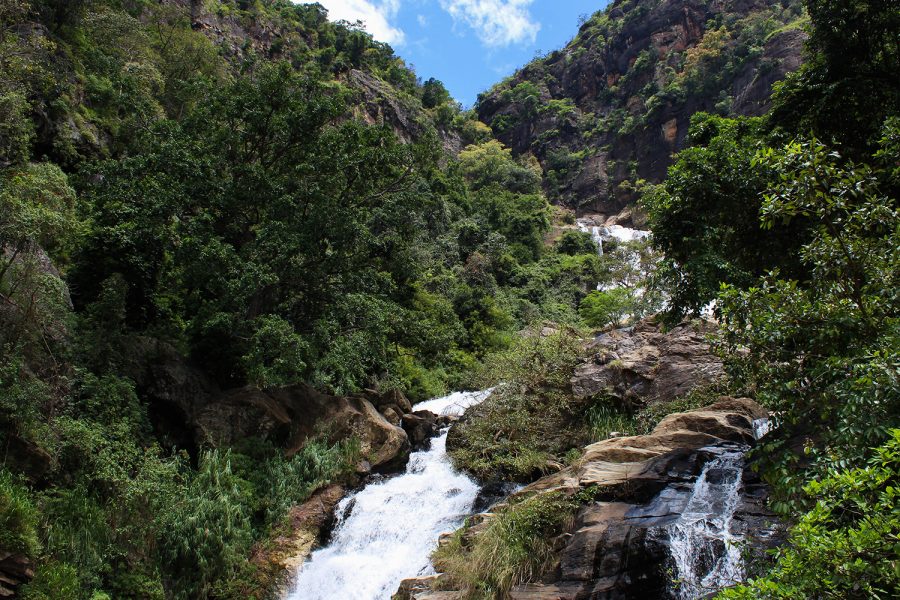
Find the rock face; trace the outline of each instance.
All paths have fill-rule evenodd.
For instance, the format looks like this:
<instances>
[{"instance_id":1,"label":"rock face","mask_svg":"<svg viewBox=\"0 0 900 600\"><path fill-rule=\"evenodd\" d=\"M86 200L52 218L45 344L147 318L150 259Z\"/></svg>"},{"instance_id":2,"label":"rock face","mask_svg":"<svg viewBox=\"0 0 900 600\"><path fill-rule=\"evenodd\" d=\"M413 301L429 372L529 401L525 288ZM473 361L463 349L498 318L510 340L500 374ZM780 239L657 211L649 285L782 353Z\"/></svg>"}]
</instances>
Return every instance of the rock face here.
<instances>
[{"instance_id":1,"label":"rock face","mask_svg":"<svg viewBox=\"0 0 900 600\"><path fill-rule=\"evenodd\" d=\"M591 345L593 356L591 360L579 366L572 379L573 392L578 399L604 394L623 402L635 405L669 401L700 385L714 381L723 375L722 361L712 353L705 336L715 329L712 323L704 321L681 324L664 333L660 325L650 317L631 327L612 331L597 337Z\"/></svg>"},{"instance_id":2,"label":"rock face","mask_svg":"<svg viewBox=\"0 0 900 600\"><path fill-rule=\"evenodd\" d=\"M14 598L19 587L32 579L34 575L33 569L33 565L30 559L22 555L6 552L0 547L0 598Z\"/></svg>"},{"instance_id":3,"label":"rock face","mask_svg":"<svg viewBox=\"0 0 900 600\"><path fill-rule=\"evenodd\" d=\"M777 4L764 0L740 0L732 2L707 2L700 0L618 0L583 23L577 36L563 49L536 60L479 98L477 109L480 119L491 126L496 136L518 154L534 153L547 173L547 191L551 198L573 207L613 216L636 199L635 187L621 183L642 180L661 182L674 152L684 147L691 115L699 111L758 116L767 110L773 84L800 65L804 32L796 25L801 9L798 1Z\"/></svg>"},{"instance_id":4,"label":"rock face","mask_svg":"<svg viewBox=\"0 0 900 600\"><path fill-rule=\"evenodd\" d=\"M400 417L411 411L410 403L401 393L393 391L383 394L372 392L345 397L324 394L305 384L279 388L260 389L250 386L223 391L201 370L194 366L169 345L146 337L132 339L129 344L131 356L125 369L137 385L138 392L147 403L152 422L165 445L193 450L204 445L229 446L246 437L258 437L268 439L291 454L299 450L310 437L326 430L335 440L356 435L361 441L363 457L375 471L399 470L405 465L410 448L406 433L400 426Z\"/></svg>"},{"instance_id":5,"label":"rock face","mask_svg":"<svg viewBox=\"0 0 900 600\"><path fill-rule=\"evenodd\" d=\"M360 440L363 456L375 471L392 471L402 467L408 458L410 446L406 433L401 427L392 424L367 400L361 396L341 397L324 394L305 384L297 384L289 387L260 390L251 386L225 392L199 411L195 417L198 435L216 445L230 445L243 437L258 436L274 440L283 445L289 455L299 450L310 437L327 429L332 436L339 439L355 436Z\"/></svg>"},{"instance_id":6,"label":"rock face","mask_svg":"<svg viewBox=\"0 0 900 600\"><path fill-rule=\"evenodd\" d=\"M560 472L540 479L516 494L539 494L560 491L568 495L592 488L594 500L581 506L572 525L556 540L556 560L540 581L513 587L508 597L514 600L623 600L641 598L674 598L673 573L681 574L675 556L684 550L688 514L703 526L721 519L725 536L745 540L752 552L760 552L778 539L773 516L763 508L767 490L743 461L743 453L753 442L753 421L768 416L765 410L751 400L724 397L703 409L668 416L648 435L610 439L587 446L580 461ZM702 573L726 560L728 549L724 541L702 537L692 541L695 546L703 542L703 551L687 562ZM409 598L429 598L416 593L418 583L408 582ZM469 535L477 535L478 525L469 530ZM730 497L720 490L732 490Z\"/></svg>"},{"instance_id":7,"label":"rock face","mask_svg":"<svg viewBox=\"0 0 900 600\"><path fill-rule=\"evenodd\" d=\"M343 486L332 484L317 491L311 498L301 505L292 507L288 515L286 533L273 539L270 544L260 547L250 559L253 564L269 573L271 579L283 578L284 574L294 573L297 569L309 556L322 540L323 535L331 529L335 517L334 509L347 491Z\"/></svg>"}]
</instances>

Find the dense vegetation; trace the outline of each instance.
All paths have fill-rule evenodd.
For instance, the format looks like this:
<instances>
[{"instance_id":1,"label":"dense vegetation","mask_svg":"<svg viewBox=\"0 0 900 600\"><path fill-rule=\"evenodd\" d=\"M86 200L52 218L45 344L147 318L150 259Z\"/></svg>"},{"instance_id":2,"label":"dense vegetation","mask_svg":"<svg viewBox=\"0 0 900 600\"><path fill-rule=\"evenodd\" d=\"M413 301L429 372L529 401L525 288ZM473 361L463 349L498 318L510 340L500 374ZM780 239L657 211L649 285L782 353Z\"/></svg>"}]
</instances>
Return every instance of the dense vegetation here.
<instances>
[{"instance_id":1,"label":"dense vegetation","mask_svg":"<svg viewBox=\"0 0 900 600\"><path fill-rule=\"evenodd\" d=\"M325 430L288 459L275 440L249 439L232 448L178 446L137 378L156 358L147 348L164 348L223 387L308 384L332 393L400 389L419 400L463 384L481 357L506 347L522 327L544 318L577 319L578 304L603 269L593 245L549 247L544 243L553 215L540 189L540 169L517 160L469 115L462 114L436 79L421 84L390 48L348 25L330 23L321 7L280 1L193 3L103 0L16 0L0 6L0 446L0 546L36 561L35 579L21 590L24 598L243 598L264 596L266 580L246 558L279 530L287 510L327 481L349 477L360 455L354 440L333 440ZM378 103L380 93L408 112L410 131L366 114L366 99ZM441 136L472 142L456 159L443 155Z\"/></svg>"},{"instance_id":2,"label":"dense vegetation","mask_svg":"<svg viewBox=\"0 0 900 600\"><path fill-rule=\"evenodd\" d=\"M177 445L137 379L162 347L225 388L306 383L336 394L401 389L416 401L465 384L507 382L455 432L454 458L478 474L525 481L572 458L568 451L612 430L643 431L667 411L699 402L705 392L633 416L597 399L574 405L564 391L580 351L578 333L566 326L608 327L658 309L665 289L671 322L717 301L731 392L750 394L774 411L779 427L755 455L774 490L772 506L796 524L772 571L725 595L732 597L889 597L897 592L897 433L900 417L898 298L900 266L900 57L897 8L881 0L807 0L810 37L806 64L777 88L772 113L748 119L730 114L731 98L693 119L689 142L661 186L640 186L661 260L655 293L636 296L637 274L657 261L646 245L607 247L603 256L543 195L576 177L587 147L608 135L626 134L663 106L678 108L694 94L709 92L758 57L765 39L807 22L796 2L784 2L749 20L722 17L675 69L650 53L638 55L616 90L641 79L640 114L579 115L564 99L545 103L526 83L498 88L525 121L540 113L578 126L578 151L554 148L551 134L540 140L544 167L493 140L490 129L459 109L438 80L421 82L388 47L347 24L331 24L320 7L283 1L7 0L0 5L0 541L0 549L33 559L37 568L23 598L259 598L268 584L246 557L279 531L288 510L328 481L350 478L360 457L359 444L321 431L289 458L274 440L252 438L230 447ZM539 575L545 542L576 508L572 500L551 499L508 506L458 572L461 585L499 590ZM582 26L581 39L604 49L620 23L598 14ZM407 127L365 112L386 95L405 112ZM516 125L505 115L491 125L498 133ZM443 151L456 139L466 145L454 158Z\"/></svg>"},{"instance_id":3,"label":"dense vegetation","mask_svg":"<svg viewBox=\"0 0 900 600\"><path fill-rule=\"evenodd\" d=\"M811 24L807 62L777 89L773 110L765 119L729 119L701 114L692 120L692 148L680 153L665 183L645 196L657 245L665 254L663 270L673 284L670 318L677 319L717 298L722 324L721 346L735 389L751 394L775 412L778 428L755 454L767 479L774 487L772 508L799 520L771 575L726 597L832 597L851 598L890 597L898 592L896 508L889 508L896 478L896 428L900 423L900 379L898 375L898 274L900 270L900 214L897 207L900 122L900 53L896 42L900 15L888 2L807 2Z\"/></svg>"}]
</instances>

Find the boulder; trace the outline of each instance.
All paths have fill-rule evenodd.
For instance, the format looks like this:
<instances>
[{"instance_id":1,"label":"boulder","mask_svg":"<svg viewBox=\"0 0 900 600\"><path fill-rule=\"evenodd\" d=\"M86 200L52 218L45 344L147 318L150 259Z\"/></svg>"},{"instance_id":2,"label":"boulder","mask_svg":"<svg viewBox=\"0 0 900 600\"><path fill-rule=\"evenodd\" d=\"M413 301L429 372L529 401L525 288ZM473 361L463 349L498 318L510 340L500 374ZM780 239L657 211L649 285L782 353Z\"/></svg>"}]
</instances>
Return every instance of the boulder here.
<instances>
[{"instance_id":1,"label":"boulder","mask_svg":"<svg viewBox=\"0 0 900 600\"><path fill-rule=\"evenodd\" d=\"M286 448L288 456L296 453L312 436L327 431L334 439L344 439L354 435L360 440L363 457L370 463L373 470L381 472L397 470L404 466L409 455L410 445L405 430L392 424L367 400L359 396L343 397L324 394L305 384L296 384L288 387L261 389L250 386L227 391L212 400L195 415L197 434L202 440L217 445L228 446L243 438L254 436L270 439Z\"/></svg>"},{"instance_id":2,"label":"boulder","mask_svg":"<svg viewBox=\"0 0 900 600\"><path fill-rule=\"evenodd\" d=\"M714 324L708 321L684 322L666 332L652 317L641 321L634 326L615 330L598 336L590 345L593 355L589 361L577 367L571 382L574 395L578 398L606 395L631 405L670 401L701 385L713 382L724 374L722 362L712 351L706 338L714 329Z\"/></svg>"},{"instance_id":3,"label":"boulder","mask_svg":"<svg viewBox=\"0 0 900 600\"><path fill-rule=\"evenodd\" d=\"M317 491L303 504L290 508L284 533L255 549L251 561L258 569L268 574L267 579L274 580L293 573L304 563L315 548L325 540L334 523L335 517L335 508L347 491L342 485L331 484Z\"/></svg>"},{"instance_id":4,"label":"boulder","mask_svg":"<svg viewBox=\"0 0 900 600\"><path fill-rule=\"evenodd\" d=\"M413 449L421 449L426 447L430 444L430 439L436 435L442 426L443 420L433 413L429 411L416 411L416 412L403 415L402 426L406 432Z\"/></svg>"},{"instance_id":5,"label":"boulder","mask_svg":"<svg viewBox=\"0 0 900 600\"><path fill-rule=\"evenodd\" d=\"M12 598L16 597L17 591L20 586L29 582L34 576L33 565L32 561L27 557L23 555L5 551L0 547L0 598Z\"/></svg>"},{"instance_id":6,"label":"boulder","mask_svg":"<svg viewBox=\"0 0 900 600\"><path fill-rule=\"evenodd\" d=\"M397 592L392 596L391 600L460 600L463 596L458 592L454 592L436 591L432 589L437 583L441 576L439 575L431 575L402 580Z\"/></svg>"}]
</instances>

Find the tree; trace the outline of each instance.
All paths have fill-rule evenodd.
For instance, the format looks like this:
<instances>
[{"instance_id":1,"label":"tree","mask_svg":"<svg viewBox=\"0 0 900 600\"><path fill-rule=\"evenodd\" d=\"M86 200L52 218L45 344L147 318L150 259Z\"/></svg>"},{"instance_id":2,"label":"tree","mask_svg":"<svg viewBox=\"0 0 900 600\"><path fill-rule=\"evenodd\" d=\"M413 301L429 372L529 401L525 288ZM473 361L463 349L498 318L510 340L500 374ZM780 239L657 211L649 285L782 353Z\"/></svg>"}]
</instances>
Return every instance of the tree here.
<instances>
[{"instance_id":1,"label":"tree","mask_svg":"<svg viewBox=\"0 0 900 600\"><path fill-rule=\"evenodd\" d=\"M689 138L692 145L678 154L663 184L652 189L642 200L648 212L655 246L664 256L660 269L673 288L668 317L671 321L679 321L686 313L696 314L717 295L722 282L743 286L748 285L769 269L778 268L787 277L806 277L803 267L797 260L795 251L806 237L804 218L793 219L787 226L764 229L760 226L761 199L772 173L756 160L756 155L764 140L762 119L729 119L698 112L692 117Z\"/></svg>"},{"instance_id":2,"label":"tree","mask_svg":"<svg viewBox=\"0 0 900 600\"><path fill-rule=\"evenodd\" d=\"M582 300L579 309L579 313L587 324L592 327L617 326L627 314L633 310L634 301L629 290L624 288L615 288L607 291L593 291Z\"/></svg>"},{"instance_id":3,"label":"tree","mask_svg":"<svg viewBox=\"0 0 900 600\"><path fill-rule=\"evenodd\" d=\"M452 100L451 94L447 91L442 82L434 78L430 78L422 85L422 104L424 108L429 109L442 105Z\"/></svg>"},{"instance_id":4,"label":"tree","mask_svg":"<svg viewBox=\"0 0 900 600\"><path fill-rule=\"evenodd\" d=\"M842 151L859 160L876 145L880 127L886 117L900 113L900 12L892 0L804 0L811 23L805 63L777 86L773 101L772 119L775 124L794 134L814 135L827 143L840 145Z\"/></svg>"}]
</instances>

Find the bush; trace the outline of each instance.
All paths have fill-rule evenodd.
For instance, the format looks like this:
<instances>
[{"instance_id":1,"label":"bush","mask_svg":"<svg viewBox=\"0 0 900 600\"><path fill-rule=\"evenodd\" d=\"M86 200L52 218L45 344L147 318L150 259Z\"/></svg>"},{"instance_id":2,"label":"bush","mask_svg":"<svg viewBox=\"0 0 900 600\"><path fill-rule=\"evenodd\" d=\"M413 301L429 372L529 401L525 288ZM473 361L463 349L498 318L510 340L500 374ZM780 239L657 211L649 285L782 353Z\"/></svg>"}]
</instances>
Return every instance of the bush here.
<instances>
[{"instance_id":1,"label":"bush","mask_svg":"<svg viewBox=\"0 0 900 600\"><path fill-rule=\"evenodd\" d=\"M579 309L580 315L589 326L598 327L617 326L627 314L633 311L634 305L634 300L629 290L625 288L616 288L609 290L592 292L582 300Z\"/></svg>"},{"instance_id":2,"label":"bush","mask_svg":"<svg viewBox=\"0 0 900 600\"><path fill-rule=\"evenodd\" d=\"M852 600L897 598L900 593L900 466L900 430L894 429L886 445L875 450L875 455L866 467L837 471L820 481L812 481L803 490L816 505L791 528L788 545L778 551L776 564L768 575L721 593L718 597L723 600L792 599Z\"/></svg>"},{"instance_id":3,"label":"bush","mask_svg":"<svg viewBox=\"0 0 900 600\"><path fill-rule=\"evenodd\" d=\"M536 333L522 338L509 349L489 357L477 379L480 387L497 386L492 395L483 403L469 410L465 418L455 426L448 441L450 455L455 465L483 479L509 479L519 481L531 481L546 469L549 461L560 460L570 448L584 444L588 439L587 428L569 391L569 378L580 358L580 342L575 331L565 331L542 337Z\"/></svg>"},{"instance_id":4,"label":"bush","mask_svg":"<svg viewBox=\"0 0 900 600\"><path fill-rule=\"evenodd\" d=\"M557 243L556 248L558 252L566 255L595 254L598 252L598 248L590 234L580 231L569 230L564 233Z\"/></svg>"},{"instance_id":5,"label":"bush","mask_svg":"<svg viewBox=\"0 0 900 600\"><path fill-rule=\"evenodd\" d=\"M0 549L7 552L20 553L29 556L34 556L39 548L37 533L38 515L27 488L15 480L12 474L5 470L0 470Z\"/></svg>"},{"instance_id":6,"label":"bush","mask_svg":"<svg viewBox=\"0 0 900 600\"><path fill-rule=\"evenodd\" d=\"M49 562L41 565L36 569L34 579L21 588L20 593L22 600L86 600L86 594L83 592L76 568L69 564L56 562Z\"/></svg>"},{"instance_id":7,"label":"bush","mask_svg":"<svg viewBox=\"0 0 900 600\"><path fill-rule=\"evenodd\" d=\"M466 533L465 528L457 532L449 543L439 548L433 556L435 567L444 574L449 584L462 591L467 599L503 599L513 585L537 580L549 567L554 555L554 539L571 519L578 505L574 498L567 497L559 491L532 496L516 501L496 514L468 546L462 541Z\"/></svg>"}]
</instances>

